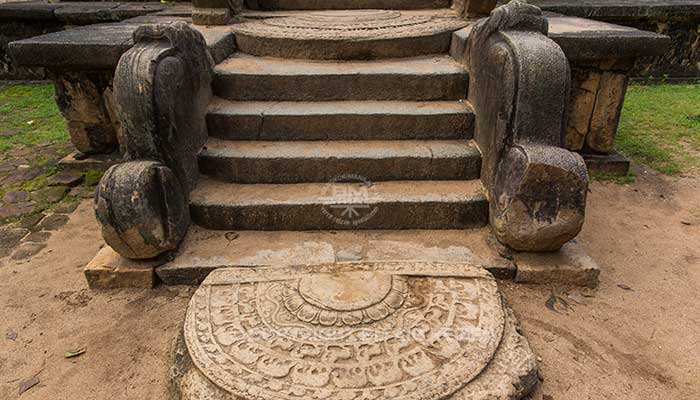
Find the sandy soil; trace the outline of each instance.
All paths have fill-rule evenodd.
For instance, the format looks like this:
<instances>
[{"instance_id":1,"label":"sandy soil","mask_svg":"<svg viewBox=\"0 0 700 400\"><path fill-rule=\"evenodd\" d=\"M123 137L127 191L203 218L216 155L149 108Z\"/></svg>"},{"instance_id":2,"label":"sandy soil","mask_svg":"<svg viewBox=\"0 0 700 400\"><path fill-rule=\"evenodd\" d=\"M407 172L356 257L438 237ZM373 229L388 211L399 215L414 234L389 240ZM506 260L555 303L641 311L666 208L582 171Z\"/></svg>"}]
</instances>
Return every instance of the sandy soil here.
<instances>
[{"instance_id":1,"label":"sandy soil","mask_svg":"<svg viewBox=\"0 0 700 400\"><path fill-rule=\"evenodd\" d=\"M602 268L602 283L596 291L572 288L527 286L502 283L503 290L523 325L524 332L541 359L542 385L532 398L538 400L583 399L700 399L700 218L700 178L685 178L675 181L643 173L637 184L628 186L600 183L592 184L586 225L581 239ZM87 290L81 269L102 245L90 205L87 201L72 214L70 222L50 239L48 247L26 263L0 260L0 399L17 399L20 383L36 375L40 382L22 395L21 399L166 399L170 354L192 288L160 287L152 291L132 290L97 292ZM87 353L72 359L63 358L65 350L87 348ZM561 298L553 310L544 305L553 294Z\"/></svg>"}]
</instances>

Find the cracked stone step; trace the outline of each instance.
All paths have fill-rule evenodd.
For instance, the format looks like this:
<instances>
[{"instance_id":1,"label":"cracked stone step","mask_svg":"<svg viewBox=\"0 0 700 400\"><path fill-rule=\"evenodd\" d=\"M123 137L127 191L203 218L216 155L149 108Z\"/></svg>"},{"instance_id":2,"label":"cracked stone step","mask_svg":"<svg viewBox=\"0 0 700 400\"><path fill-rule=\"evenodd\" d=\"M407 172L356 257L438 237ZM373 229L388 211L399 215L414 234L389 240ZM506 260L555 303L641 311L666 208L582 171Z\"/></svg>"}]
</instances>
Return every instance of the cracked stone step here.
<instances>
[{"instance_id":1,"label":"cracked stone step","mask_svg":"<svg viewBox=\"0 0 700 400\"><path fill-rule=\"evenodd\" d=\"M204 228L220 230L274 230L296 231L321 230L408 229L464 229L484 226L488 219L488 205L480 181L402 181L380 182L369 185L361 183L254 184L250 185L228 183L202 178L191 196L190 209L193 221Z\"/></svg>"},{"instance_id":2,"label":"cracked stone step","mask_svg":"<svg viewBox=\"0 0 700 400\"><path fill-rule=\"evenodd\" d=\"M318 10L333 9L337 10L354 9L427 9L446 8L451 6L451 0L256 0L247 4L249 8L263 10Z\"/></svg>"},{"instance_id":3,"label":"cracked stone step","mask_svg":"<svg viewBox=\"0 0 700 400\"><path fill-rule=\"evenodd\" d=\"M437 10L403 11L382 9L364 10L339 10L302 12L280 18L263 18L232 25L237 47L240 52L257 56L297 59L336 60L359 60L412 57L425 55L449 53L452 33L468 25L467 21L456 16L455 12L449 9Z\"/></svg>"},{"instance_id":4,"label":"cracked stone step","mask_svg":"<svg viewBox=\"0 0 700 400\"><path fill-rule=\"evenodd\" d=\"M209 135L216 138L235 140L295 141L300 140L437 140L471 139L473 131L474 115L471 105L466 101L409 102L405 101L340 101L318 102L238 102L219 99L215 99L210 106L207 117Z\"/></svg>"},{"instance_id":5,"label":"cracked stone step","mask_svg":"<svg viewBox=\"0 0 700 400\"><path fill-rule=\"evenodd\" d=\"M238 53L217 66L215 72L214 91L220 98L237 101L323 101L346 100L409 100L416 101L457 100L467 98L468 76L465 68L449 56L444 55L404 59L369 61L336 62L256 57Z\"/></svg>"},{"instance_id":6,"label":"cracked stone step","mask_svg":"<svg viewBox=\"0 0 700 400\"><path fill-rule=\"evenodd\" d=\"M415 180L466 180L479 178L481 159L480 152L472 141L333 141L293 142L232 141L210 139L199 158L200 171L206 174L227 181L241 183L285 183L328 182L339 176L353 174L370 181Z\"/></svg>"}]
</instances>

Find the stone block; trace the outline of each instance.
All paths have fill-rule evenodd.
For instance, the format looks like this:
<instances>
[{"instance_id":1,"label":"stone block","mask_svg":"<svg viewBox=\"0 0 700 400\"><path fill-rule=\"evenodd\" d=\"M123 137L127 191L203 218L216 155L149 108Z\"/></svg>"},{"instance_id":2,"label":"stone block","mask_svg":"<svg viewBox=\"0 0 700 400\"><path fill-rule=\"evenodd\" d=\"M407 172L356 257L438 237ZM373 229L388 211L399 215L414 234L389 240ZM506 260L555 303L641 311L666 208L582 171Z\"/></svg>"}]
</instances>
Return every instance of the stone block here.
<instances>
[{"instance_id":1,"label":"stone block","mask_svg":"<svg viewBox=\"0 0 700 400\"><path fill-rule=\"evenodd\" d=\"M515 279L515 283L536 284L549 284L582 286L594 288L599 284L600 267L588 254L579 241L573 241L566 244L558 251L550 253L519 253L514 255L514 259L517 269Z\"/></svg>"},{"instance_id":2,"label":"stone block","mask_svg":"<svg viewBox=\"0 0 700 400\"><path fill-rule=\"evenodd\" d=\"M587 147L594 151L601 153L610 153L614 151L616 134L627 87L628 79L628 75L624 73L619 73L607 71L601 74L600 78L600 82L596 96L595 107L591 116L590 129L586 139Z\"/></svg>"},{"instance_id":3,"label":"stone block","mask_svg":"<svg viewBox=\"0 0 700 400\"><path fill-rule=\"evenodd\" d=\"M56 89L56 102L67 123L73 145L80 151L87 154L96 153L108 153L114 150L117 144L116 132L105 101L104 93L111 85L111 73L65 72L53 76Z\"/></svg>"},{"instance_id":4,"label":"stone block","mask_svg":"<svg viewBox=\"0 0 700 400\"><path fill-rule=\"evenodd\" d=\"M630 160L619 153L614 152L610 154L591 154L583 153L582 155L587 166L589 173L595 173L608 174L618 176L624 176L628 174L630 170L631 164Z\"/></svg>"},{"instance_id":5,"label":"stone block","mask_svg":"<svg viewBox=\"0 0 700 400\"><path fill-rule=\"evenodd\" d=\"M157 282L155 272L155 268L163 263L160 259L148 260L131 260L121 256L108 246L104 246L97 254L87 265L84 270L85 276L91 289L141 288L153 288Z\"/></svg>"},{"instance_id":6,"label":"stone block","mask_svg":"<svg viewBox=\"0 0 700 400\"><path fill-rule=\"evenodd\" d=\"M591 70L586 70L574 69L572 72L572 89L568 112L568 121L565 136L565 140L566 148L573 151L578 151L582 150L585 144L586 138L590 129L591 119L596 102L596 96L600 82L600 74Z\"/></svg>"}]
</instances>

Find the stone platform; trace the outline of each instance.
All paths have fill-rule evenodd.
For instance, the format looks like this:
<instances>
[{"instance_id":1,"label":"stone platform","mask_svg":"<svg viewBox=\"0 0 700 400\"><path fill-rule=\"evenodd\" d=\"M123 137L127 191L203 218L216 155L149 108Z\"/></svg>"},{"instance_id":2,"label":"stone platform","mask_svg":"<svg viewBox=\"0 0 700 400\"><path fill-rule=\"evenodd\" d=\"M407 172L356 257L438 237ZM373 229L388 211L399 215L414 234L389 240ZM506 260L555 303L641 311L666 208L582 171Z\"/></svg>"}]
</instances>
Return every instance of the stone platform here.
<instances>
[{"instance_id":1,"label":"stone platform","mask_svg":"<svg viewBox=\"0 0 700 400\"><path fill-rule=\"evenodd\" d=\"M215 271L196 292L190 304L184 327L184 346L179 349L174 377L174 387L182 400L227 399L403 399L410 400L447 399L519 399L530 392L537 382L537 363L528 343L517 331L517 322L504 304L493 277L482 269L466 264L422 263L353 263L283 268L223 269Z\"/></svg>"}]
</instances>

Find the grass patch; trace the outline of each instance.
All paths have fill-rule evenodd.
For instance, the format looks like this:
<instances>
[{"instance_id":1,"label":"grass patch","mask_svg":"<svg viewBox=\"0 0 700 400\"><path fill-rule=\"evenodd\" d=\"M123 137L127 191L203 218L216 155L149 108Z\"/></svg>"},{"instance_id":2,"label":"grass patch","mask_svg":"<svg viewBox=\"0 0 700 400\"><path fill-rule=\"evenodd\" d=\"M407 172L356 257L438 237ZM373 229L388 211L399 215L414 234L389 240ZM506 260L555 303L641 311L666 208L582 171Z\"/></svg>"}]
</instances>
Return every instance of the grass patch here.
<instances>
[{"instance_id":1,"label":"grass patch","mask_svg":"<svg viewBox=\"0 0 700 400\"><path fill-rule=\"evenodd\" d=\"M700 167L700 84L669 84L649 85L631 84L628 89L617 137L617 146L620 151L638 163L646 165L662 173L669 175L677 175Z\"/></svg>"},{"instance_id":2,"label":"grass patch","mask_svg":"<svg viewBox=\"0 0 700 400\"><path fill-rule=\"evenodd\" d=\"M621 185L630 184L634 184L636 181L636 176L632 174L624 175L626 176L621 176L614 174L594 172L590 174L590 178L595 181L608 182L612 182Z\"/></svg>"},{"instance_id":3,"label":"grass patch","mask_svg":"<svg viewBox=\"0 0 700 400\"><path fill-rule=\"evenodd\" d=\"M61 142L68 142L69 137L65 121L59 111L54 100L54 89L52 84L4 85L0 84L0 152L4 153L9 149L21 146L32 146L46 142L56 143Z\"/></svg>"}]
</instances>

